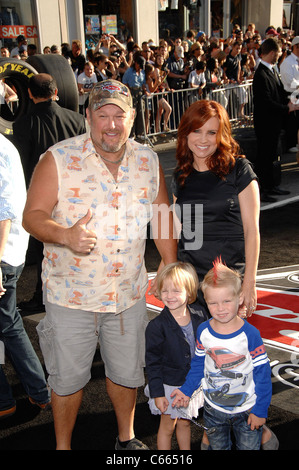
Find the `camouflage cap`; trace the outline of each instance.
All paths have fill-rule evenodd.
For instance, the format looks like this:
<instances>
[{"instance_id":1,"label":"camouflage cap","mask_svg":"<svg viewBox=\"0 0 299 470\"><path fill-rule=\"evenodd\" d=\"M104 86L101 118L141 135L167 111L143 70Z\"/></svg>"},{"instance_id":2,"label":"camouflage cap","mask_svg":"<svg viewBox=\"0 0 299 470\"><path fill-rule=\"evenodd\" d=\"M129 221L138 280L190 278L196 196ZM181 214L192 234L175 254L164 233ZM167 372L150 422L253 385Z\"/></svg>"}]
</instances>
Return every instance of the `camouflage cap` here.
<instances>
[{"instance_id":1,"label":"camouflage cap","mask_svg":"<svg viewBox=\"0 0 299 470\"><path fill-rule=\"evenodd\" d=\"M104 106L109 104L113 104L121 108L123 111L128 112L132 107L132 99L130 91L128 87L120 82L112 79L109 79L96 83L91 92L89 98L89 106L91 110L95 111L100 108Z\"/></svg>"}]
</instances>

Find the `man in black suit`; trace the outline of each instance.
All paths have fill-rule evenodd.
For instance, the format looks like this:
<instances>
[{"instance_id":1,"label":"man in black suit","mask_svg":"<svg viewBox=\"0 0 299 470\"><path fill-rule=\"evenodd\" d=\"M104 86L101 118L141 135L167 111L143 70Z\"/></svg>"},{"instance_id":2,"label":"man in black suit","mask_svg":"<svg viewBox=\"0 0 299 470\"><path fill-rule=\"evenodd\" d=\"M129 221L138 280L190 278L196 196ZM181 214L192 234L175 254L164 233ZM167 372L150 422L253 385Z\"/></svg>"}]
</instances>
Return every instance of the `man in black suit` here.
<instances>
[{"instance_id":1,"label":"man in black suit","mask_svg":"<svg viewBox=\"0 0 299 470\"><path fill-rule=\"evenodd\" d=\"M13 135L11 139L18 150L20 154L25 176L26 186L28 187L34 169L39 160L40 156L51 146L58 142L66 139L86 132L85 118L77 112L59 106L58 102L58 91L56 81L51 75L42 73L30 77L28 92L33 104L28 110L26 114L21 116L13 125Z\"/></svg>"},{"instance_id":2,"label":"man in black suit","mask_svg":"<svg viewBox=\"0 0 299 470\"><path fill-rule=\"evenodd\" d=\"M28 188L33 171L41 156L51 146L60 141L82 134L86 132L86 122L84 117L80 114L76 112L62 107L57 103L58 91L56 81L51 75L42 73L30 78L28 92L33 104L25 115L21 116L13 125L13 134L11 140L18 150L20 154L27 188ZM21 302L18 306L23 312L38 313L44 311L42 298L41 265L43 257L43 243L31 238L31 242L34 247L37 260L37 281L36 290L32 299L27 302Z\"/></svg>"},{"instance_id":3,"label":"man in black suit","mask_svg":"<svg viewBox=\"0 0 299 470\"><path fill-rule=\"evenodd\" d=\"M260 53L261 61L255 73L253 81L254 123L255 132L257 139L258 152L255 170L259 179L261 191L261 200L267 202L273 202L277 200L271 196L289 194L289 192L282 189L275 185L274 170L274 162L277 161L280 134L287 119L288 113L299 109L299 107L290 102L274 66L278 60L281 49L280 45L276 39L272 38L268 38L262 43ZM276 171L280 171L279 167L276 167Z\"/></svg>"}]
</instances>

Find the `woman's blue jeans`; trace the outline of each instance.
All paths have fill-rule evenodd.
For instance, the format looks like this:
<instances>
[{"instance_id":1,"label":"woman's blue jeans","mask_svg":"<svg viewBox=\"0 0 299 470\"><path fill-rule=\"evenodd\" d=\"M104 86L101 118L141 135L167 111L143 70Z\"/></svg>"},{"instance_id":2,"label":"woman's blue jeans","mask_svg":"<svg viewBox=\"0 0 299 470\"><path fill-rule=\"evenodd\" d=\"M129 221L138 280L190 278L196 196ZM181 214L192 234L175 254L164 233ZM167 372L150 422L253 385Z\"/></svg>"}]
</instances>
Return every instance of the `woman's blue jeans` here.
<instances>
[{"instance_id":1,"label":"woman's blue jeans","mask_svg":"<svg viewBox=\"0 0 299 470\"><path fill-rule=\"evenodd\" d=\"M247 422L250 412L248 411L232 414L224 413L212 407L205 401L204 408L204 418L205 426L210 429L215 428L214 432L208 434L209 443L212 450L230 450L232 445L231 436L231 431L233 431L236 444L236 450L260 450L262 433L262 427L257 430L251 430Z\"/></svg>"},{"instance_id":2,"label":"woman's blue jeans","mask_svg":"<svg viewBox=\"0 0 299 470\"><path fill-rule=\"evenodd\" d=\"M9 357L22 384L26 393L36 402L41 404L49 402L49 393L43 369L35 351L24 328L23 322L20 314L16 306L16 290L17 282L23 270L23 265L16 267L11 266L1 261L2 279L3 286L6 290L5 294L0 298L0 339L4 344L6 353ZM15 405L15 401L13 397L12 391L0 364L0 410L4 410Z\"/></svg>"}]
</instances>

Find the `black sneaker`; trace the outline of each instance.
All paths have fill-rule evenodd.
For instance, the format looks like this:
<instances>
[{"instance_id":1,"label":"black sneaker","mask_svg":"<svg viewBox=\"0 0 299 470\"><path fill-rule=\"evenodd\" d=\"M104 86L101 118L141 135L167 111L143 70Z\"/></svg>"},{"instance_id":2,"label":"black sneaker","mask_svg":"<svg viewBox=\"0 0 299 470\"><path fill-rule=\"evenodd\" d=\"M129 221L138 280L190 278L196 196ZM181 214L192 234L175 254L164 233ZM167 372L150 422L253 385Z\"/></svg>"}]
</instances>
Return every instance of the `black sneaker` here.
<instances>
[{"instance_id":1,"label":"black sneaker","mask_svg":"<svg viewBox=\"0 0 299 470\"><path fill-rule=\"evenodd\" d=\"M149 450L149 448L143 443L139 440L134 437L134 438L129 441L125 447L122 446L119 442L119 438L117 437L115 446L115 450Z\"/></svg>"},{"instance_id":2,"label":"black sneaker","mask_svg":"<svg viewBox=\"0 0 299 470\"><path fill-rule=\"evenodd\" d=\"M277 199L269 195L268 193L262 192L260 196L261 203L262 202L268 202L270 203L277 202Z\"/></svg>"},{"instance_id":3,"label":"black sneaker","mask_svg":"<svg viewBox=\"0 0 299 470\"><path fill-rule=\"evenodd\" d=\"M277 186L273 188L269 191L270 196L271 195L289 195L290 193L290 191L286 190L283 189L278 186Z\"/></svg>"}]
</instances>

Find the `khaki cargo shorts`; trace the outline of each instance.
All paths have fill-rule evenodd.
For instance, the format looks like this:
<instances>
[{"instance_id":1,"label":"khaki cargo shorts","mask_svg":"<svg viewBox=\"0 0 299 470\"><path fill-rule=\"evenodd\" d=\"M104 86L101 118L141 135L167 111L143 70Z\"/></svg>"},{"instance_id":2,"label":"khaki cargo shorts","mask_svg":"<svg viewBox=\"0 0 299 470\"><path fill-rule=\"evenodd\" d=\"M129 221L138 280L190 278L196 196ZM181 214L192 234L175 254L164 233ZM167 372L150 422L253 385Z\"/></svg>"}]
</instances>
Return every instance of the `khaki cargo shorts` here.
<instances>
[{"instance_id":1,"label":"khaki cargo shorts","mask_svg":"<svg viewBox=\"0 0 299 470\"><path fill-rule=\"evenodd\" d=\"M143 299L120 314L116 315L112 313L96 313L62 307L46 302L46 316L42 319L37 328L41 348L44 358L46 368L49 375L48 380L49 385L57 395L63 396L72 394L80 390L87 384L91 377L91 369L94 356L99 342L101 356L104 363L106 377L116 384L131 388L144 386L145 347L145 331L148 321L145 299Z\"/></svg>"}]
</instances>

